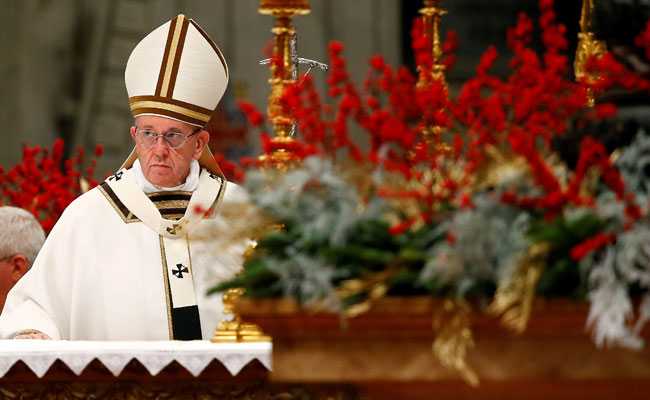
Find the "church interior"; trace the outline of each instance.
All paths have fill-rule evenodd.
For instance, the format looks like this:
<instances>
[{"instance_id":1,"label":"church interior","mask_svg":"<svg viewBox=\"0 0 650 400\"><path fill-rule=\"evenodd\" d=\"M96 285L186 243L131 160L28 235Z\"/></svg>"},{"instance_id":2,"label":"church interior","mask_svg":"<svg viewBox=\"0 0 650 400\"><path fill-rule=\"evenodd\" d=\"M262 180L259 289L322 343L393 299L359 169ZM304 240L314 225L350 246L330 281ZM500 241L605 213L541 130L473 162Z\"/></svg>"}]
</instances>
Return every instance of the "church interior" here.
<instances>
[{"instance_id":1,"label":"church interior","mask_svg":"<svg viewBox=\"0 0 650 400\"><path fill-rule=\"evenodd\" d=\"M0 224L0 267L9 272L20 251L2 208L25 209L42 229L43 250L28 261L19 280L0 270L0 398L17 399L172 399L650 399L650 77L650 0L9 0L0 8L0 124L5 130L0 151ZM187 160L175 184L157 183L149 171L174 171L179 160ZM156 284L119 283L145 277ZM113 317L101 317L95 303L107 308ZM115 243L104 241L115 225ZM96 204L105 200L106 216Z\"/></svg>"}]
</instances>

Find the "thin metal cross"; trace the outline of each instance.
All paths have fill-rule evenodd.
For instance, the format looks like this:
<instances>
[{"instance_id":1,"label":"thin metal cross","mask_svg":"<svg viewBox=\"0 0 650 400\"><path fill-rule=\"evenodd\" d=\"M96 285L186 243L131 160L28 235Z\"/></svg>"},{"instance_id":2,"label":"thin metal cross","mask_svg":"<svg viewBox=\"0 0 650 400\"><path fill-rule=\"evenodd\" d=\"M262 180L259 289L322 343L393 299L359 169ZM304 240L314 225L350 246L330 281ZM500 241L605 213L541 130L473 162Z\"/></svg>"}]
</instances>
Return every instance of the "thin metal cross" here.
<instances>
[{"instance_id":1,"label":"thin metal cross","mask_svg":"<svg viewBox=\"0 0 650 400\"><path fill-rule=\"evenodd\" d=\"M302 77L302 79L309 75L310 71L315 67L323 71L327 71L329 68L327 64L317 61L300 57L298 56L297 47L297 35L295 34L291 37L290 44L290 52L292 63L292 81L298 81L299 66L302 64L308 66L308 69ZM271 58L267 58L259 61L259 65L266 65L271 62ZM292 125L290 136L292 137L295 135L296 127L295 121Z\"/></svg>"}]
</instances>

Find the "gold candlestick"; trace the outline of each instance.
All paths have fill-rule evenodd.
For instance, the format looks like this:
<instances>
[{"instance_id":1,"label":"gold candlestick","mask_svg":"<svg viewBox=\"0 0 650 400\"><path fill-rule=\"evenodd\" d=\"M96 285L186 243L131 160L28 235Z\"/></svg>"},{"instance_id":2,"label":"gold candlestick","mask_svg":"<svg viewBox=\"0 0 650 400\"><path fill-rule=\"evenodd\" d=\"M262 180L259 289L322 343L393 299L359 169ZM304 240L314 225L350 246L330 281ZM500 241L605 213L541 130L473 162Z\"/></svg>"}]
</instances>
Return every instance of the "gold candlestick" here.
<instances>
[{"instance_id":1,"label":"gold candlestick","mask_svg":"<svg viewBox=\"0 0 650 400\"><path fill-rule=\"evenodd\" d=\"M219 343L254 342L270 342L271 338L263 333L259 327L254 324L244 322L239 315L235 312L234 307L237 300L244 294L244 288L234 288L226 291L223 296L224 314L232 315L232 319L220 322L210 342Z\"/></svg>"},{"instance_id":2,"label":"gold candlestick","mask_svg":"<svg viewBox=\"0 0 650 400\"><path fill-rule=\"evenodd\" d=\"M296 31L292 24L292 18L297 15L304 15L310 13L310 6L308 0L260 0L259 13L275 17L275 24L271 31L274 35L273 55L270 63L271 77L269 81L271 88L267 110L268 117L273 127L273 151L260 157L260 161L265 165L284 170L299 161L293 151L295 121L283 110L281 99L286 86L297 81L297 68L295 44Z\"/></svg>"},{"instance_id":3,"label":"gold candlestick","mask_svg":"<svg viewBox=\"0 0 650 400\"><path fill-rule=\"evenodd\" d=\"M445 72L446 68L442 61L443 52L440 31L441 18L448 12L440 6L441 0L424 0L423 7L419 10L428 41L428 45L431 50L432 60L432 67L429 72L422 66L418 66L419 77L418 86L424 86L435 80L441 81L446 89L447 87Z\"/></svg>"},{"instance_id":4,"label":"gold candlestick","mask_svg":"<svg viewBox=\"0 0 650 400\"><path fill-rule=\"evenodd\" d=\"M440 6L441 0L424 0L423 6L419 11L428 42L428 46L431 50L432 60L432 64L430 70L423 65L418 65L418 81L417 85L420 89L426 87L435 81L440 82L444 86L445 95L448 91L448 87L445 74L446 68L442 61L443 55L440 31L441 18L448 12ZM435 145L438 151L450 151L449 146L441 142L441 137L444 132L444 127L435 125L433 126L425 126L421 132L426 142L430 145Z\"/></svg>"},{"instance_id":5,"label":"gold candlestick","mask_svg":"<svg viewBox=\"0 0 650 400\"><path fill-rule=\"evenodd\" d=\"M593 32L591 31L594 6L595 0L583 0L580 22L581 32L578 33L578 42L574 66L576 80L583 81L589 85L594 83L599 77L596 75L588 72L586 66L588 60L592 57L600 56L606 52L606 47L604 42L597 40ZM591 88L587 88L587 105L592 108L595 103L595 96Z\"/></svg>"},{"instance_id":6,"label":"gold candlestick","mask_svg":"<svg viewBox=\"0 0 650 400\"><path fill-rule=\"evenodd\" d=\"M212 337L211 342L218 343L249 342L270 342L271 338L263 333L257 325L244 322L234 309L237 301L245 292L244 288L232 288L225 291L222 297L224 314L231 316L231 319L226 319L220 322ZM246 259L250 258L254 252L256 242L245 250L243 257Z\"/></svg>"}]
</instances>

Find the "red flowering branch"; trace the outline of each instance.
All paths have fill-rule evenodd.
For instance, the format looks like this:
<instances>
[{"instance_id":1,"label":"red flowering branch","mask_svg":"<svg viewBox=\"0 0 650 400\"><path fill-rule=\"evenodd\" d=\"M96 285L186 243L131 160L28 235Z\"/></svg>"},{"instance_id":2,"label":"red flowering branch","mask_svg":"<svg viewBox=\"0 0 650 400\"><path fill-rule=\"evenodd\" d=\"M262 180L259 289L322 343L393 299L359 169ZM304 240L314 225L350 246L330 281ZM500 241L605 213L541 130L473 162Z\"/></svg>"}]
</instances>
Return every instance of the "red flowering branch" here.
<instances>
[{"instance_id":1,"label":"red flowering branch","mask_svg":"<svg viewBox=\"0 0 650 400\"><path fill-rule=\"evenodd\" d=\"M578 262L586 256L591 253L602 248L616 240L616 236L612 234L604 233L599 233L585 240L572 248L570 252L570 256L574 261Z\"/></svg>"},{"instance_id":2,"label":"red flowering branch","mask_svg":"<svg viewBox=\"0 0 650 400\"><path fill-rule=\"evenodd\" d=\"M647 21L645 28L635 39L635 45L643 49L646 59L650 61L650 21Z\"/></svg>"},{"instance_id":3,"label":"red flowering branch","mask_svg":"<svg viewBox=\"0 0 650 400\"><path fill-rule=\"evenodd\" d=\"M591 206L595 203L593 199L580 193L585 178L590 170L595 169L599 174L604 183L614 192L619 200L624 202L626 214L630 224L641 218L640 209L636 203L632 194L626 192L625 185L620 173L612 163L606 149L601 143L590 137L586 137L581 144L578 163L567 186L562 187L551 171L546 162L530 149L530 143L526 149L520 149L524 144L513 144L517 151L530 157L529 164L538 183L545 191L544 195L537 197L519 197L515 194L510 192L503 195L502 200L507 203L516 205L520 207L544 212L546 218L553 218L561 213L564 208L571 205L580 206Z\"/></svg>"},{"instance_id":4,"label":"red flowering branch","mask_svg":"<svg viewBox=\"0 0 650 400\"><path fill-rule=\"evenodd\" d=\"M85 180L91 188L97 185L97 181L93 177L96 166L96 158L91 159L87 164L85 160L85 153L83 149L78 149L75 155L68 159L63 160L64 144L63 139L57 139L50 150L39 146L23 147L23 156L21 162L6 172L0 167L0 203L25 209L33 213L40 222L45 231L49 232L64 210L81 192L81 179ZM103 156L103 146L97 145L94 152L94 158Z\"/></svg>"},{"instance_id":5,"label":"red flowering branch","mask_svg":"<svg viewBox=\"0 0 650 400\"><path fill-rule=\"evenodd\" d=\"M513 54L509 62L510 74L500 77L491 71L499 55L495 47L488 48L478 63L475 76L464 83L456 97L450 97L442 83L434 81L420 86L416 76L406 68L390 66L380 54L370 58L368 74L361 87L354 85L347 70L343 43L333 41L328 48L330 69L327 79L327 99L322 100L310 76L288 86L282 100L284 108L296 121L300 137L293 150L303 156L316 154L336 160L343 154L355 161L381 167L402 177L402 185L376 188L380 196L401 201L414 200L419 203L421 214L431 214L440 203L451 202L458 206L471 206L471 200L467 195L473 175L485 165L487 144L517 154L527 160L534 183L543 190L538 197L523 197L513 193L505 193L504 200L535 210L549 217L557 215L568 205L590 205L594 201L581 190L587 171L596 169L605 183L626 203L628 215L632 221L638 214L638 208L629 199L618 171L612 166L602 145L591 138L582 142L579 164L566 185L560 181L547 161L553 139L566 133L575 120L610 118L616 114L616 106L608 103L587 109L587 85L571 78L565 27L557 22L553 0L539 0L540 16L536 23L524 14L519 15L515 26L508 30L507 43ZM618 87L635 90L650 87L643 79L627 70L609 54L588 63L604 77L597 82L596 92ZM412 46L420 73L430 73L432 62L428 34L419 18L411 30ZM424 139L423 130L435 126L452 137L445 152L430 146ZM242 108L253 125L261 131L262 146L267 153L275 145L264 131L262 114L244 103ZM445 66L452 65L458 38L451 32L443 45ZM366 135L367 147L361 146L352 139L350 128L352 124L358 125ZM536 24L545 50L540 53L532 47ZM650 26L637 38L637 44L647 47Z\"/></svg>"},{"instance_id":6,"label":"red flowering branch","mask_svg":"<svg viewBox=\"0 0 650 400\"><path fill-rule=\"evenodd\" d=\"M593 57L587 60L586 69L591 76L596 76L599 78L591 82L591 88L597 93L602 93L613 88L619 87L627 90L650 91L650 81L638 75L616 59L613 54L608 52L600 57ZM643 50L646 58L650 61L650 20L647 21L645 29L636 37L634 43Z\"/></svg>"}]
</instances>

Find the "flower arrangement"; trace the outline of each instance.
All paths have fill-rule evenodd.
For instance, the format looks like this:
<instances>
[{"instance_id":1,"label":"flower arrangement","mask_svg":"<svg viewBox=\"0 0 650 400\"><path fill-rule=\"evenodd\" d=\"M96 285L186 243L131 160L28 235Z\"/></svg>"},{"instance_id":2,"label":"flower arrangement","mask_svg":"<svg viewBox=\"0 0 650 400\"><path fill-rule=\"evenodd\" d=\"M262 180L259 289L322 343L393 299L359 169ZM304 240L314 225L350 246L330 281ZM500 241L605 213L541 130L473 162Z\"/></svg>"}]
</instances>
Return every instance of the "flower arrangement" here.
<instances>
[{"instance_id":1,"label":"flower arrangement","mask_svg":"<svg viewBox=\"0 0 650 400\"><path fill-rule=\"evenodd\" d=\"M304 162L286 173L250 168L243 179L252 201L274 225L260 236L239 277L213 288L213 292L242 287L248 297L290 297L307 308L331 310L351 317L369 309L373 301L384 296L428 295L453 299L460 313L471 307L501 318L505 325L517 331L524 331L535 295L589 300L591 307L587 323L593 330L596 344L641 347L640 329L650 316L650 229L644 165L649 137L640 131L635 142L619 150L618 159L592 136L585 136L580 143L577 163L570 167L559 158L553 145L574 128L588 129L589 124L616 116L616 105L607 102L588 107L588 95L600 95L614 88L649 91L650 82L630 71L609 53L588 60L587 70L598 79L571 80L564 26L556 22L552 0L540 0L539 29L544 50L541 54L532 47L535 25L522 13L506 38L512 53L509 75L501 77L490 71L499 54L490 47L478 63L475 76L465 82L453 97L443 79L431 78L434 69L422 24L415 22L412 33L419 76L404 67L394 68L377 55L370 60L369 74L361 89L352 82L346 69L342 43L331 42L327 100L323 101L309 76L286 88L282 103L295 120L302 139L294 142L292 149ZM241 104L252 125L260 129L264 152L274 151L261 113L250 104ZM443 45L443 66L453 67L456 39L452 32ZM354 140L349 130L353 123L364 133L365 146ZM649 25L635 43L647 50ZM643 299L637 311L632 304L635 296Z\"/></svg>"},{"instance_id":2,"label":"flower arrangement","mask_svg":"<svg viewBox=\"0 0 650 400\"><path fill-rule=\"evenodd\" d=\"M97 181L93 177L97 162L96 157L102 157L104 147L97 145L94 151L94 158L88 161L84 150L80 147L73 156L68 159L64 159L64 143L62 139L57 139L53 144L51 149L43 148L39 146L23 146L22 161L7 171L0 167L0 204L16 206L29 211L36 216L46 233L50 231L66 207L80 194L97 185Z\"/></svg>"}]
</instances>

